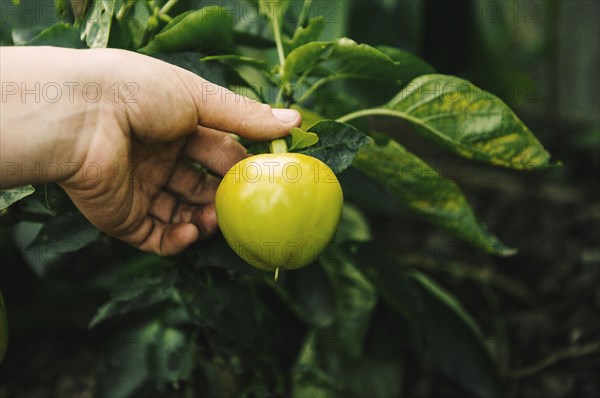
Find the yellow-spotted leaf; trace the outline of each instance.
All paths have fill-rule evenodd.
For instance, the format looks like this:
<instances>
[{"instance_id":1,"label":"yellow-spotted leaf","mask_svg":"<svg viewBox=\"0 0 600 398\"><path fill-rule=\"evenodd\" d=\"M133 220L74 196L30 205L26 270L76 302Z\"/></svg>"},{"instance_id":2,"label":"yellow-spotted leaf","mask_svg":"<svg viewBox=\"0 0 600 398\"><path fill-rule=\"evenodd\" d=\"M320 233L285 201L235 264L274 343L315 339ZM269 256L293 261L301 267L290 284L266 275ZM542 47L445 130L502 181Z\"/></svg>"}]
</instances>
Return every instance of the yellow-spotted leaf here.
<instances>
[{"instance_id":1,"label":"yellow-spotted leaf","mask_svg":"<svg viewBox=\"0 0 600 398\"><path fill-rule=\"evenodd\" d=\"M402 118L408 122L420 133L434 142L466 158L470 158L496 165L518 169L533 169L549 167L550 155L532 133L507 105L494 95L479 88L467 81L456 77L437 74L420 76L413 80L385 106L381 113Z\"/></svg>"},{"instance_id":2,"label":"yellow-spotted leaf","mask_svg":"<svg viewBox=\"0 0 600 398\"><path fill-rule=\"evenodd\" d=\"M499 255L512 255L515 251L507 247L480 224L460 188L453 182L442 177L426 163L393 140L389 139L383 143L371 142L359 150L352 165L381 184L399 203L435 225L439 226L475 246Z\"/></svg>"}]
</instances>

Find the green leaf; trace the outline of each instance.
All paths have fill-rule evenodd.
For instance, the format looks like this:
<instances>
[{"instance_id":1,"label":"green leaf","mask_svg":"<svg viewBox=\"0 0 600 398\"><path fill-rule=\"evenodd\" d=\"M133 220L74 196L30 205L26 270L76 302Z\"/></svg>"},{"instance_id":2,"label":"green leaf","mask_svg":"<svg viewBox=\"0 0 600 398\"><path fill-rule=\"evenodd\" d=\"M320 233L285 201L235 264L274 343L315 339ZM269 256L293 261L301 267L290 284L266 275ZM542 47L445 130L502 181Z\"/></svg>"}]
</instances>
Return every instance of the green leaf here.
<instances>
[{"instance_id":1,"label":"green leaf","mask_svg":"<svg viewBox=\"0 0 600 398\"><path fill-rule=\"evenodd\" d=\"M302 124L300 128L305 131L309 131L311 127L322 120L327 119L321 115L313 111L295 104L290 107L298 111L302 117Z\"/></svg>"},{"instance_id":2,"label":"green leaf","mask_svg":"<svg viewBox=\"0 0 600 398\"><path fill-rule=\"evenodd\" d=\"M96 372L95 395L101 398L121 398L146 395L142 392L154 383L156 390L163 391L168 384L175 384L181 380L187 380L191 373L195 359L198 354L195 344L183 331L164 324L159 320L155 319L134 328L126 328L114 337L105 352Z\"/></svg>"},{"instance_id":3,"label":"green leaf","mask_svg":"<svg viewBox=\"0 0 600 398\"><path fill-rule=\"evenodd\" d=\"M376 290L369 280L354 266L351 260L342 250L338 250L335 246L331 246L327 251L320 256L319 262L323 267L331 282L335 296L336 314L335 329L337 337L336 344L352 358L358 358L362 352L364 340L371 317L377 301Z\"/></svg>"},{"instance_id":4,"label":"green leaf","mask_svg":"<svg viewBox=\"0 0 600 398\"><path fill-rule=\"evenodd\" d=\"M80 37L80 30L72 25L62 22L58 22L58 23L47 28L40 33L30 41L24 44L28 46L52 46L70 48L86 48L86 43L83 42Z\"/></svg>"},{"instance_id":5,"label":"green leaf","mask_svg":"<svg viewBox=\"0 0 600 398\"><path fill-rule=\"evenodd\" d=\"M353 258L358 267L372 282L376 286L378 294L396 311L409 321L415 321L419 318L415 315L424 311L424 305L419 291L407 273L407 269L401 263L403 257L397 255L381 242L374 241L363 243L350 243L343 246Z\"/></svg>"},{"instance_id":6,"label":"green leaf","mask_svg":"<svg viewBox=\"0 0 600 398\"><path fill-rule=\"evenodd\" d=\"M354 167L350 167L340 175L338 177L343 190L345 202L353 203L363 211L371 215L390 217L397 216L402 214L402 207L394 197L380 183L363 173L359 171Z\"/></svg>"},{"instance_id":7,"label":"green leaf","mask_svg":"<svg viewBox=\"0 0 600 398\"><path fill-rule=\"evenodd\" d=\"M45 224L38 235L26 250L46 252L47 256L49 252L58 254L74 252L86 246L94 241L100 236L101 232L94 227L80 212L66 212L52 219Z\"/></svg>"},{"instance_id":8,"label":"green leaf","mask_svg":"<svg viewBox=\"0 0 600 398\"><path fill-rule=\"evenodd\" d=\"M333 43L332 52L328 61L335 61L335 69L333 69L335 74L347 74L359 76L371 80L384 80L388 82L404 83L414 76L415 73L414 66L410 64L405 64L407 58L398 57L403 61L396 61L378 49L365 44L359 44L352 40L347 38L342 38ZM423 62L424 70L431 71L431 67ZM413 56L408 59L412 61L418 57Z\"/></svg>"},{"instance_id":9,"label":"green leaf","mask_svg":"<svg viewBox=\"0 0 600 398\"><path fill-rule=\"evenodd\" d=\"M386 70L380 70L378 75L367 75L370 69L369 65L373 62L382 62L379 56L374 57L377 61L370 60L372 51L362 51L363 54L357 57L357 61L367 65L366 70L359 66L353 73L337 74L341 69L335 65L331 68L333 73L325 74L323 78L314 83L320 84L311 96L316 103L314 107L322 107L329 110L325 113L330 118L334 119L349 112L359 109L372 108L386 102L397 94L400 89L417 76L436 72L431 66L418 57L408 52L393 47L377 46L376 49L396 63L393 67ZM308 99L306 92L299 100L304 101ZM389 64L387 59L382 65ZM332 62L325 62L324 67ZM335 107L340 109L335 111Z\"/></svg>"},{"instance_id":10,"label":"green leaf","mask_svg":"<svg viewBox=\"0 0 600 398\"><path fill-rule=\"evenodd\" d=\"M62 211L66 209L68 206L72 206L71 200L58 184L54 183L48 183L36 187L36 190L34 196L39 202L51 215L56 216Z\"/></svg>"},{"instance_id":11,"label":"green leaf","mask_svg":"<svg viewBox=\"0 0 600 398\"><path fill-rule=\"evenodd\" d=\"M272 38L268 38L261 35L255 34L248 32L244 31L240 31L236 29L233 33L235 43L240 46L244 46L259 49L271 49L276 45Z\"/></svg>"},{"instance_id":12,"label":"green leaf","mask_svg":"<svg viewBox=\"0 0 600 398\"><path fill-rule=\"evenodd\" d=\"M394 47L381 45L374 47L392 59L393 61L398 62L402 65L402 80L406 82L410 81L417 77L422 75L435 73L435 69L424 60L409 52Z\"/></svg>"},{"instance_id":13,"label":"green leaf","mask_svg":"<svg viewBox=\"0 0 600 398\"><path fill-rule=\"evenodd\" d=\"M266 153L270 153L270 146L268 142L256 142L254 143L248 147L247 151L249 154L256 155ZM287 138L285 142L289 141Z\"/></svg>"},{"instance_id":14,"label":"green leaf","mask_svg":"<svg viewBox=\"0 0 600 398\"><path fill-rule=\"evenodd\" d=\"M205 65L211 65L210 61L216 61L223 66L225 74L226 83L222 83L223 86L227 85L228 88L234 92L259 102L267 102L265 98L263 89L271 86L267 83L271 76L271 72L268 64L264 61L249 57L229 54L231 55L205 56L199 60Z\"/></svg>"},{"instance_id":15,"label":"green leaf","mask_svg":"<svg viewBox=\"0 0 600 398\"><path fill-rule=\"evenodd\" d=\"M349 245L348 250L360 268L373 282L385 301L402 316L405 342L413 345L422 358L434 366L447 376L461 384L467 389L483 397L501 396L501 387L497 367L483 336L475 321L465 310L455 297L422 274L403 265L400 258L379 243L364 243Z\"/></svg>"},{"instance_id":16,"label":"green leaf","mask_svg":"<svg viewBox=\"0 0 600 398\"><path fill-rule=\"evenodd\" d=\"M249 282L241 277L234 280L223 280L211 279L206 282L196 275L190 273L178 278L176 286L191 322L198 327L208 329L213 333L216 340L225 347L232 350L252 348L260 338L264 338L264 331L261 327L264 309L251 287Z\"/></svg>"},{"instance_id":17,"label":"green leaf","mask_svg":"<svg viewBox=\"0 0 600 398\"><path fill-rule=\"evenodd\" d=\"M268 18L271 22L275 21L282 22L284 13L287 7L289 6L290 0L258 0L258 5L260 13Z\"/></svg>"},{"instance_id":18,"label":"green leaf","mask_svg":"<svg viewBox=\"0 0 600 398\"><path fill-rule=\"evenodd\" d=\"M357 242L368 241L372 239L372 237L368 221L361 211L356 207L344 202L342 214L336 233L333 240L336 243L341 243L347 241L352 241Z\"/></svg>"},{"instance_id":19,"label":"green leaf","mask_svg":"<svg viewBox=\"0 0 600 398\"><path fill-rule=\"evenodd\" d=\"M393 139L381 144L372 142L359 151L353 163L354 167L377 181L403 205L428 221L447 230L456 236L476 246L499 255L510 255L516 252L512 249L508 248L492 235L480 224L459 187L453 182L442 177L432 168L415 155L409 152Z\"/></svg>"},{"instance_id":20,"label":"green leaf","mask_svg":"<svg viewBox=\"0 0 600 398\"><path fill-rule=\"evenodd\" d=\"M299 149L303 149L311 146L315 144L319 141L319 136L316 134L311 132L307 132L299 128L295 127L290 130L292 140L292 144L288 150L293 151Z\"/></svg>"},{"instance_id":21,"label":"green leaf","mask_svg":"<svg viewBox=\"0 0 600 398\"><path fill-rule=\"evenodd\" d=\"M267 63L261 60L245 56L230 54L228 55L223 55L207 56L200 59L201 62L205 62L216 61L228 66L233 67L237 67L241 65L245 65L253 67L262 70L269 71L270 69Z\"/></svg>"},{"instance_id":22,"label":"green leaf","mask_svg":"<svg viewBox=\"0 0 600 398\"><path fill-rule=\"evenodd\" d=\"M293 370L292 379L292 398L365 398L385 398L401 396L401 384L402 365L398 357L391 360L378 358L364 357L356 359L348 357L332 348L330 339L317 329L313 329L306 337Z\"/></svg>"},{"instance_id":23,"label":"green leaf","mask_svg":"<svg viewBox=\"0 0 600 398\"><path fill-rule=\"evenodd\" d=\"M286 53L288 53L300 46L317 40L323 31L325 27L325 18L322 16L318 16L310 19L306 27L298 27L294 33L293 37L290 39L283 39L283 46Z\"/></svg>"},{"instance_id":24,"label":"green leaf","mask_svg":"<svg viewBox=\"0 0 600 398\"><path fill-rule=\"evenodd\" d=\"M422 354L425 359L433 364L447 376L459 382L467 389L482 397L497 397L503 395L496 364L481 332L475 321L452 295L421 273L413 271L410 275L417 284L423 300L424 308L422 313L418 315L420 322L421 332L434 331L433 335L424 332Z\"/></svg>"},{"instance_id":25,"label":"green leaf","mask_svg":"<svg viewBox=\"0 0 600 398\"><path fill-rule=\"evenodd\" d=\"M113 18L116 5L116 0L98 0L100 1L95 1L84 21L83 29L81 33L81 40L85 40L89 48L106 48L108 45Z\"/></svg>"},{"instance_id":26,"label":"green leaf","mask_svg":"<svg viewBox=\"0 0 600 398\"><path fill-rule=\"evenodd\" d=\"M234 252L220 233L216 233L218 234L210 239L194 244L184 252L185 262L193 265L198 269L209 267L222 268L244 274L259 275L263 272L250 266Z\"/></svg>"},{"instance_id":27,"label":"green leaf","mask_svg":"<svg viewBox=\"0 0 600 398\"><path fill-rule=\"evenodd\" d=\"M323 354L317 346L317 335L316 330L312 330L307 336L303 345L293 371L292 394L292 398L328 398L336 396L340 391L339 382L333 374L323 367L318 357Z\"/></svg>"},{"instance_id":28,"label":"green leaf","mask_svg":"<svg viewBox=\"0 0 600 398\"><path fill-rule=\"evenodd\" d=\"M95 395L100 398L124 398L132 396L150 379L150 372L148 366L150 351L154 343L160 337L162 326L159 321L155 320L142 325L136 328L129 328L123 331L113 340L113 344L104 353L106 358L100 361L96 372Z\"/></svg>"},{"instance_id":29,"label":"green leaf","mask_svg":"<svg viewBox=\"0 0 600 398\"><path fill-rule=\"evenodd\" d=\"M319 141L315 144L298 152L312 156L319 159L328 165L336 174L340 173L352 164L352 162L358 150L369 142L369 137L352 126L347 124L341 123L331 120L324 120L311 127L311 131L319 136Z\"/></svg>"},{"instance_id":30,"label":"green leaf","mask_svg":"<svg viewBox=\"0 0 600 398\"><path fill-rule=\"evenodd\" d=\"M226 78L223 66L215 63L203 63L198 61L199 54L196 52L175 52L173 53L154 53L152 56L159 59L190 71L213 83L224 86L226 83Z\"/></svg>"},{"instance_id":31,"label":"green leaf","mask_svg":"<svg viewBox=\"0 0 600 398\"><path fill-rule=\"evenodd\" d=\"M217 6L207 6L198 10L181 14L175 18L143 48L138 51L147 54L159 52L200 51L207 53L232 52L234 48L233 33L233 22L230 13L224 8Z\"/></svg>"},{"instance_id":32,"label":"green leaf","mask_svg":"<svg viewBox=\"0 0 600 398\"><path fill-rule=\"evenodd\" d=\"M27 196L31 195L35 190L32 185L23 186L6 190L0 190L0 211L6 209L11 205Z\"/></svg>"},{"instance_id":33,"label":"green leaf","mask_svg":"<svg viewBox=\"0 0 600 398\"><path fill-rule=\"evenodd\" d=\"M416 76L433 72L433 68L425 62L413 55L394 48L384 48L393 58L383 51L365 44L359 44L349 38L342 38L332 42L313 42L300 46L287 55L283 76L283 82L289 82L296 76L304 74L307 70L311 70L320 64L325 68L320 70L320 76L325 71L324 78L328 81L343 79L357 79L371 81L382 81L388 84L405 84ZM316 82L320 85L324 83Z\"/></svg>"},{"instance_id":34,"label":"green leaf","mask_svg":"<svg viewBox=\"0 0 600 398\"><path fill-rule=\"evenodd\" d=\"M307 70L311 70L325 59L333 44L332 42L311 42L298 47L289 53L286 57L282 77L283 84L290 82L294 77L299 76L306 72Z\"/></svg>"},{"instance_id":35,"label":"green leaf","mask_svg":"<svg viewBox=\"0 0 600 398\"><path fill-rule=\"evenodd\" d=\"M147 1L140 1L134 2L127 0L118 0L116 6L117 10L115 14L115 23L113 23L109 40L109 47L113 47L133 50L137 50L144 42L152 15L152 11Z\"/></svg>"},{"instance_id":36,"label":"green leaf","mask_svg":"<svg viewBox=\"0 0 600 398\"><path fill-rule=\"evenodd\" d=\"M181 330L173 327L164 327L153 343L150 352L149 361L153 381L159 391L164 392L167 386L177 386L180 381L188 380L193 370L196 359L200 353L193 339Z\"/></svg>"},{"instance_id":37,"label":"green leaf","mask_svg":"<svg viewBox=\"0 0 600 398\"><path fill-rule=\"evenodd\" d=\"M405 120L413 126L415 130L433 142L464 157L475 159L496 165L520 169L532 169L548 167L550 156L531 132L510 109L507 105L495 96L478 88L466 80L444 75L425 75L414 80L384 107L391 111L390 116L396 116Z\"/></svg>"},{"instance_id":38,"label":"green leaf","mask_svg":"<svg viewBox=\"0 0 600 398\"><path fill-rule=\"evenodd\" d=\"M19 27L19 26L12 28L11 33L11 38L14 45L25 45L34 38L41 33L45 29L49 26L41 25L35 25L33 26L25 26Z\"/></svg>"},{"instance_id":39,"label":"green leaf","mask_svg":"<svg viewBox=\"0 0 600 398\"><path fill-rule=\"evenodd\" d=\"M321 328L325 328L331 326L335 320L336 313L335 308L335 298L331 283L322 267L313 265L290 272L282 272L278 281L276 283L270 274L265 277L267 283L274 291L282 302L295 313L297 317L307 324Z\"/></svg>"},{"instance_id":40,"label":"green leaf","mask_svg":"<svg viewBox=\"0 0 600 398\"><path fill-rule=\"evenodd\" d=\"M262 49L271 49L275 47L274 35L272 27L266 18L261 18L258 10L252 7L246 7L241 16L236 22L234 28L234 38L236 43L241 46L245 46Z\"/></svg>"},{"instance_id":41,"label":"green leaf","mask_svg":"<svg viewBox=\"0 0 600 398\"><path fill-rule=\"evenodd\" d=\"M140 275L131 280L126 281L113 292L111 299L99 308L88 326L92 328L103 322L116 316L123 315L169 300L173 300L177 293L174 287L176 276L175 269L162 267L158 266L157 270L147 275Z\"/></svg>"},{"instance_id":42,"label":"green leaf","mask_svg":"<svg viewBox=\"0 0 600 398\"><path fill-rule=\"evenodd\" d=\"M77 211L70 211L61 214L44 224L35 238L23 251L27 256L31 264L39 275L43 275L45 271L45 267L65 254L74 252L79 250L95 241L100 236L101 232L92 225L82 214Z\"/></svg>"}]
</instances>

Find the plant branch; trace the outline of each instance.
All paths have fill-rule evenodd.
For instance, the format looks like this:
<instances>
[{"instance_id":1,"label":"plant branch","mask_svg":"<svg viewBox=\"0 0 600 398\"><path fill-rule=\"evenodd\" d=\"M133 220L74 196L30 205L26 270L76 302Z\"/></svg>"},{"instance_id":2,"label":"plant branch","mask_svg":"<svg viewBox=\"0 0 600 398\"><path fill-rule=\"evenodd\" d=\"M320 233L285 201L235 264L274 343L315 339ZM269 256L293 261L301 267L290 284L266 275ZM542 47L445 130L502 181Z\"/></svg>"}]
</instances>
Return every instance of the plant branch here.
<instances>
[{"instance_id":1,"label":"plant branch","mask_svg":"<svg viewBox=\"0 0 600 398\"><path fill-rule=\"evenodd\" d=\"M284 85L280 86L275 100L275 107L280 107L283 96L283 95Z\"/></svg>"},{"instance_id":2,"label":"plant branch","mask_svg":"<svg viewBox=\"0 0 600 398\"><path fill-rule=\"evenodd\" d=\"M385 108L372 108L353 112L336 119L336 121L344 123L351 120L363 117L379 115L382 116L387 116L398 117L413 121L417 123L421 124L420 121L414 118L408 114L404 112L394 110Z\"/></svg>"},{"instance_id":3,"label":"plant branch","mask_svg":"<svg viewBox=\"0 0 600 398\"><path fill-rule=\"evenodd\" d=\"M283 48L280 30L280 26L278 12L274 10L273 16L273 20L272 22L274 34L280 65L280 71L283 71L285 63L285 56Z\"/></svg>"},{"instance_id":4,"label":"plant branch","mask_svg":"<svg viewBox=\"0 0 600 398\"><path fill-rule=\"evenodd\" d=\"M477 267L466 264L453 262L450 264L439 264L434 261L429 261L418 256L414 258L407 258L407 264L411 266L429 271L438 271L456 275L473 280L477 282L492 286L503 291L520 300L528 303L532 301L532 295L526 286L515 280L487 268Z\"/></svg>"},{"instance_id":5,"label":"plant branch","mask_svg":"<svg viewBox=\"0 0 600 398\"><path fill-rule=\"evenodd\" d=\"M539 372L548 367L560 361L565 359L579 357L592 354L600 351L600 341L596 341L585 345L569 347L555 352L545 357L538 362L524 368L509 372L509 377L514 378L521 378L529 376Z\"/></svg>"},{"instance_id":6,"label":"plant branch","mask_svg":"<svg viewBox=\"0 0 600 398\"><path fill-rule=\"evenodd\" d=\"M312 4L312 0L305 0L303 4L303 7L297 23L297 29L302 27L309 14L310 9Z\"/></svg>"},{"instance_id":7,"label":"plant branch","mask_svg":"<svg viewBox=\"0 0 600 398\"><path fill-rule=\"evenodd\" d=\"M320 79L311 86L296 102L300 104L304 102L321 86L332 80L331 78L333 75L326 77ZM304 75L304 74L303 75L299 80L299 82L305 80L303 79Z\"/></svg>"},{"instance_id":8,"label":"plant branch","mask_svg":"<svg viewBox=\"0 0 600 398\"><path fill-rule=\"evenodd\" d=\"M332 81L339 80L355 78L356 79L370 79L362 75L353 74L347 73L340 73L324 77L315 82L297 101L297 103L302 103L306 101L317 89L323 85ZM299 83L305 77L303 73L303 76L299 79Z\"/></svg>"},{"instance_id":9,"label":"plant branch","mask_svg":"<svg viewBox=\"0 0 600 398\"><path fill-rule=\"evenodd\" d=\"M158 16L158 18L165 22L169 23L170 22L174 19L173 18L166 14L163 14L159 13Z\"/></svg>"},{"instance_id":10,"label":"plant branch","mask_svg":"<svg viewBox=\"0 0 600 398\"><path fill-rule=\"evenodd\" d=\"M159 15L166 15L178 1L179 0L168 0L159 11Z\"/></svg>"},{"instance_id":11,"label":"plant branch","mask_svg":"<svg viewBox=\"0 0 600 398\"><path fill-rule=\"evenodd\" d=\"M312 71L314 67L310 67L312 68L307 68L305 71L296 82L297 87L301 87L309 73Z\"/></svg>"}]
</instances>

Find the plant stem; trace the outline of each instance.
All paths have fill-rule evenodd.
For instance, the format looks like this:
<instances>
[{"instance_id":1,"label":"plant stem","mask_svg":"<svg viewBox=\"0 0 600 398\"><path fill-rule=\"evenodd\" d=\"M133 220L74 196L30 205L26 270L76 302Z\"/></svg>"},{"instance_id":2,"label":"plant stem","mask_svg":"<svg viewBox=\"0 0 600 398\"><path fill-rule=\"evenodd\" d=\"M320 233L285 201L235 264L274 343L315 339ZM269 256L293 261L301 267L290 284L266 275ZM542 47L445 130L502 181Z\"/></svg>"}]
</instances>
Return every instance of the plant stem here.
<instances>
[{"instance_id":1,"label":"plant stem","mask_svg":"<svg viewBox=\"0 0 600 398\"><path fill-rule=\"evenodd\" d=\"M160 14L159 12L158 17L159 19L163 20L163 21L168 23L172 21L173 19L173 18L166 14Z\"/></svg>"},{"instance_id":2,"label":"plant stem","mask_svg":"<svg viewBox=\"0 0 600 398\"><path fill-rule=\"evenodd\" d=\"M275 10L273 14L273 22L272 20L273 29L277 50L278 55L280 64L280 71L283 71L285 63L285 56L282 44L280 29L279 18L277 10Z\"/></svg>"},{"instance_id":3,"label":"plant stem","mask_svg":"<svg viewBox=\"0 0 600 398\"><path fill-rule=\"evenodd\" d=\"M280 30L279 16L276 8L273 13L273 17L272 21L273 29L277 50L280 65L279 70L279 75L282 75L285 63L285 54L283 48ZM280 107L283 95L284 85L281 85L279 89L275 102L275 107Z\"/></svg>"},{"instance_id":4,"label":"plant stem","mask_svg":"<svg viewBox=\"0 0 600 398\"><path fill-rule=\"evenodd\" d=\"M164 15L162 14L167 14L171 9L178 1L179 0L168 0L167 3L165 3L161 9L160 8L159 14Z\"/></svg>"},{"instance_id":5,"label":"plant stem","mask_svg":"<svg viewBox=\"0 0 600 398\"><path fill-rule=\"evenodd\" d=\"M310 9L312 2L312 0L305 0L303 4L303 7L300 14L297 25L297 28L301 28L303 25L309 14Z\"/></svg>"},{"instance_id":6,"label":"plant stem","mask_svg":"<svg viewBox=\"0 0 600 398\"><path fill-rule=\"evenodd\" d=\"M288 149L287 144L285 140L280 138L281 139L276 139L270 142L270 145L271 153L287 153Z\"/></svg>"},{"instance_id":7,"label":"plant stem","mask_svg":"<svg viewBox=\"0 0 600 398\"><path fill-rule=\"evenodd\" d=\"M363 79L370 79L360 75L345 73L336 74L324 77L315 82L297 101L298 104L305 102L317 89L323 85L332 81L352 78ZM300 82L305 77L303 73L303 75L298 82ZM297 84L300 86L300 83Z\"/></svg>"},{"instance_id":8,"label":"plant stem","mask_svg":"<svg viewBox=\"0 0 600 398\"><path fill-rule=\"evenodd\" d=\"M275 103L275 107L281 107L281 101L283 97L283 94L284 86L280 86L276 97Z\"/></svg>"},{"instance_id":9,"label":"plant stem","mask_svg":"<svg viewBox=\"0 0 600 398\"><path fill-rule=\"evenodd\" d=\"M335 120L341 123L346 122L357 118L376 115L399 117L412 121L419 122L419 121L408 114L403 112L390 109L382 108L370 108L372 109L367 109L353 112L345 115Z\"/></svg>"},{"instance_id":10,"label":"plant stem","mask_svg":"<svg viewBox=\"0 0 600 398\"><path fill-rule=\"evenodd\" d=\"M308 75L313 69L313 67L309 68L308 67L305 71L296 82L297 87L299 87L300 88L304 82L304 81Z\"/></svg>"},{"instance_id":11,"label":"plant stem","mask_svg":"<svg viewBox=\"0 0 600 398\"><path fill-rule=\"evenodd\" d=\"M525 368L516 370L509 373L509 377L514 378L523 378L535 374L556 363L562 360L572 358L579 357L596 353L600 351L600 340L580 346L574 346L563 349L549 355L543 358L538 362Z\"/></svg>"}]
</instances>

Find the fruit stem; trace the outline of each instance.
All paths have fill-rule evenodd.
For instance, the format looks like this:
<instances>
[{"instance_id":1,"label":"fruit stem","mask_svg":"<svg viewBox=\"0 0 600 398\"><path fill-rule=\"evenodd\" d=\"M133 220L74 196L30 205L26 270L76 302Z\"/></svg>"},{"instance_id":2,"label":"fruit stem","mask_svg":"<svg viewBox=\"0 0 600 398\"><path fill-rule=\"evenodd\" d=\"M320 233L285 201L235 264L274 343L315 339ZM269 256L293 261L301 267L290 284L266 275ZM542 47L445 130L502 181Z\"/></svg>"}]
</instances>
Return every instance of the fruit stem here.
<instances>
[{"instance_id":1,"label":"fruit stem","mask_svg":"<svg viewBox=\"0 0 600 398\"><path fill-rule=\"evenodd\" d=\"M277 267L275 270L274 279L276 283L278 280L280 267Z\"/></svg>"},{"instance_id":2,"label":"fruit stem","mask_svg":"<svg viewBox=\"0 0 600 398\"><path fill-rule=\"evenodd\" d=\"M287 153L288 149L287 144L285 140L280 138L281 139L276 139L270 142L270 145L271 153Z\"/></svg>"}]
</instances>

